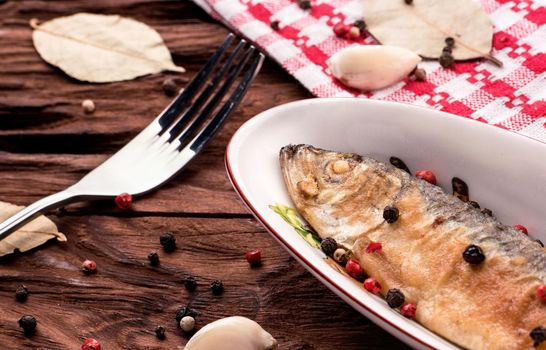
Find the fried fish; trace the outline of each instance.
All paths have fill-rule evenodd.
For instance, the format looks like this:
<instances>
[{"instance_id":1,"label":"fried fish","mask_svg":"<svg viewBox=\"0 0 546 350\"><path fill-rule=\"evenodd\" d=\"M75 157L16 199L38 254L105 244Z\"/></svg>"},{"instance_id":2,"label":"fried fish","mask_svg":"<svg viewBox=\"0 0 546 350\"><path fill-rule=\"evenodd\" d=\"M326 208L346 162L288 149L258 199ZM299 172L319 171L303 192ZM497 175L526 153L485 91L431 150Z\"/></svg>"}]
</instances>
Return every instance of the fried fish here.
<instances>
[{"instance_id":1,"label":"fried fish","mask_svg":"<svg viewBox=\"0 0 546 350\"><path fill-rule=\"evenodd\" d=\"M401 289L407 302L417 305L415 320L430 330L465 348L479 350L546 349L546 342L540 340L546 324L546 302L539 300L536 290L546 281L546 251L542 246L517 230L502 224L493 217L485 215L473 206L445 192L441 189L390 165L359 155L326 151L307 145L289 145L280 150L280 164L288 191L298 211L322 238L332 237L341 245L351 250L366 273L375 278L382 286L382 295L392 288ZM462 255L472 245L479 247L486 259L471 262ZM395 207L398 212L397 220L384 220L385 207ZM372 242L381 242L382 250L367 254L366 247Z\"/></svg>"}]
</instances>

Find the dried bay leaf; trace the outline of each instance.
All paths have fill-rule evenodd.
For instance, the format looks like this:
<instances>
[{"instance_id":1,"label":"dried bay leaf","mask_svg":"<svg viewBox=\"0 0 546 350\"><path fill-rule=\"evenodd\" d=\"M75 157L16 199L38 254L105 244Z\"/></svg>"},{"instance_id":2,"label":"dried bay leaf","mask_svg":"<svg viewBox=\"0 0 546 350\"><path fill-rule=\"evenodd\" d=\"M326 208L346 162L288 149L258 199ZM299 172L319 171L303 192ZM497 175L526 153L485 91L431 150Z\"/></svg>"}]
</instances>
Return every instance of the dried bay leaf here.
<instances>
[{"instance_id":1,"label":"dried bay leaf","mask_svg":"<svg viewBox=\"0 0 546 350\"><path fill-rule=\"evenodd\" d=\"M39 24L34 20L30 21L33 29L33 43L40 56L47 62L58 67L71 77L83 81L101 83L128 80L145 75L166 71L185 72L184 68L174 65L170 53L159 34L152 28L138 21L116 15L101 15L85 13L80 13L65 17L61 17Z\"/></svg>"},{"instance_id":2,"label":"dried bay leaf","mask_svg":"<svg viewBox=\"0 0 546 350\"><path fill-rule=\"evenodd\" d=\"M494 61L490 54L492 46L493 26L488 16L482 9L479 2L470 0L415 0L409 5L403 0L363 0L364 16L369 32L382 44L404 47L415 52L425 58L437 58L442 54L446 37L452 37L456 40L452 56L457 60L464 60L484 57Z\"/></svg>"},{"instance_id":3,"label":"dried bay leaf","mask_svg":"<svg viewBox=\"0 0 546 350\"><path fill-rule=\"evenodd\" d=\"M63 233L59 232L55 224L50 220L44 216L40 216L25 225L0 242L0 256L2 256L13 253L15 249L24 252L41 245L50 239L55 238L59 241L67 241L66 237ZM23 207L0 201L0 222L5 220L22 209Z\"/></svg>"}]
</instances>

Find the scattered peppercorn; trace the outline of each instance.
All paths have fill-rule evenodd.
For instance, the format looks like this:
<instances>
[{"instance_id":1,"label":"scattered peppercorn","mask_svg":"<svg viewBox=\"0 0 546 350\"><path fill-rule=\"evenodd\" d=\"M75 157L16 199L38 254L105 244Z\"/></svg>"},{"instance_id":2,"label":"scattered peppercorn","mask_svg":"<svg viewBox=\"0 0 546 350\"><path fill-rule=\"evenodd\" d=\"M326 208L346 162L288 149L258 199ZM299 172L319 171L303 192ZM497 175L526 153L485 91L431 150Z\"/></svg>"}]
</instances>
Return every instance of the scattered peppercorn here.
<instances>
[{"instance_id":1,"label":"scattered peppercorn","mask_svg":"<svg viewBox=\"0 0 546 350\"><path fill-rule=\"evenodd\" d=\"M346 263L345 268L348 274L352 277L356 279L361 279L363 276L363 272L362 268L357 260L353 259L349 259Z\"/></svg>"},{"instance_id":2,"label":"scattered peppercorn","mask_svg":"<svg viewBox=\"0 0 546 350\"><path fill-rule=\"evenodd\" d=\"M546 285L544 284L542 284L538 286L536 290L536 295L538 299L544 302L546 302Z\"/></svg>"},{"instance_id":3,"label":"scattered peppercorn","mask_svg":"<svg viewBox=\"0 0 546 350\"><path fill-rule=\"evenodd\" d=\"M448 52L445 51L440 55L439 60L440 65L444 68L448 68L452 66L454 62L454 59L452 54Z\"/></svg>"},{"instance_id":4,"label":"scattered peppercorn","mask_svg":"<svg viewBox=\"0 0 546 350\"><path fill-rule=\"evenodd\" d=\"M492 217L490 216L493 216L493 212L490 209L486 208L482 208L481 211L484 215Z\"/></svg>"},{"instance_id":5,"label":"scattered peppercorn","mask_svg":"<svg viewBox=\"0 0 546 350\"><path fill-rule=\"evenodd\" d=\"M526 227L522 225L518 224L513 226L516 230L518 230L527 235L528 235L528 231Z\"/></svg>"},{"instance_id":6,"label":"scattered peppercorn","mask_svg":"<svg viewBox=\"0 0 546 350\"><path fill-rule=\"evenodd\" d=\"M366 250L367 253L371 253L380 252L382 249L382 244L379 242L372 242L367 245Z\"/></svg>"},{"instance_id":7,"label":"scattered peppercorn","mask_svg":"<svg viewBox=\"0 0 546 350\"><path fill-rule=\"evenodd\" d=\"M132 204L132 196L128 193L120 193L115 199L115 203L118 208L122 210L125 210L130 208Z\"/></svg>"},{"instance_id":8,"label":"scattered peppercorn","mask_svg":"<svg viewBox=\"0 0 546 350\"><path fill-rule=\"evenodd\" d=\"M534 342L534 344L532 344L536 347L539 346L542 342L546 341L546 328L541 326L537 326L539 327L535 327L530 333L530 336Z\"/></svg>"},{"instance_id":9,"label":"scattered peppercorn","mask_svg":"<svg viewBox=\"0 0 546 350\"><path fill-rule=\"evenodd\" d=\"M413 4L413 0L404 0L404 2L408 5L412 5Z\"/></svg>"},{"instance_id":10,"label":"scattered peppercorn","mask_svg":"<svg viewBox=\"0 0 546 350\"><path fill-rule=\"evenodd\" d=\"M344 37L348 32L350 28L349 26L344 24L340 22L334 25L333 30L334 34L338 37Z\"/></svg>"},{"instance_id":11,"label":"scattered peppercorn","mask_svg":"<svg viewBox=\"0 0 546 350\"><path fill-rule=\"evenodd\" d=\"M415 304L409 303L404 305L403 305L400 310L401 314L405 317L411 319L415 318L416 308Z\"/></svg>"},{"instance_id":12,"label":"scattered peppercorn","mask_svg":"<svg viewBox=\"0 0 546 350\"><path fill-rule=\"evenodd\" d=\"M22 285L17 286L16 290L15 295L17 301L22 302L26 301L28 297L28 290L26 286L21 284Z\"/></svg>"},{"instance_id":13,"label":"scattered peppercorn","mask_svg":"<svg viewBox=\"0 0 546 350\"><path fill-rule=\"evenodd\" d=\"M97 266L95 261L91 260L85 260L82 264L82 271L86 274L91 274L96 272Z\"/></svg>"},{"instance_id":14,"label":"scattered peppercorn","mask_svg":"<svg viewBox=\"0 0 546 350\"><path fill-rule=\"evenodd\" d=\"M389 223L393 223L397 221L399 217L399 210L395 206L389 205L384 208L383 214L383 218Z\"/></svg>"},{"instance_id":15,"label":"scattered peppercorn","mask_svg":"<svg viewBox=\"0 0 546 350\"><path fill-rule=\"evenodd\" d=\"M352 40L356 40L360 38L361 34L360 30L358 27L354 26L351 26L347 34L347 37Z\"/></svg>"},{"instance_id":16,"label":"scattered peppercorn","mask_svg":"<svg viewBox=\"0 0 546 350\"><path fill-rule=\"evenodd\" d=\"M214 280L211 284L210 286L213 294L216 295L220 295L223 293L224 289L224 288L223 284L221 280Z\"/></svg>"},{"instance_id":17,"label":"scattered peppercorn","mask_svg":"<svg viewBox=\"0 0 546 350\"><path fill-rule=\"evenodd\" d=\"M474 201L469 201L468 203L475 208L480 209L480 206L478 202Z\"/></svg>"},{"instance_id":18,"label":"scattered peppercorn","mask_svg":"<svg viewBox=\"0 0 546 350\"><path fill-rule=\"evenodd\" d=\"M177 323L180 323L181 319L186 316L190 316L195 317L197 316L197 312L196 312L188 306L186 306L178 309L175 316Z\"/></svg>"},{"instance_id":19,"label":"scattered peppercorn","mask_svg":"<svg viewBox=\"0 0 546 350\"><path fill-rule=\"evenodd\" d=\"M434 185L438 184L437 183L437 180L435 175L432 171L428 170L421 170L417 171L415 176Z\"/></svg>"},{"instance_id":20,"label":"scattered peppercorn","mask_svg":"<svg viewBox=\"0 0 546 350\"><path fill-rule=\"evenodd\" d=\"M93 101L89 99L87 99L82 101L82 107L85 113L89 114L94 112L96 107Z\"/></svg>"},{"instance_id":21,"label":"scattered peppercorn","mask_svg":"<svg viewBox=\"0 0 546 350\"><path fill-rule=\"evenodd\" d=\"M280 21L278 20L272 20L270 23L270 27L274 30L276 31L279 30Z\"/></svg>"},{"instance_id":22,"label":"scattered peppercorn","mask_svg":"<svg viewBox=\"0 0 546 350\"><path fill-rule=\"evenodd\" d=\"M170 97L174 96L177 92L177 85L173 78L168 78L164 80L162 84L162 88L165 95Z\"/></svg>"},{"instance_id":23,"label":"scattered peppercorn","mask_svg":"<svg viewBox=\"0 0 546 350\"><path fill-rule=\"evenodd\" d=\"M442 49L442 53L445 53L452 54L453 49L452 48L452 47L447 46Z\"/></svg>"},{"instance_id":24,"label":"scattered peppercorn","mask_svg":"<svg viewBox=\"0 0 546 350\"><path fill-rule=\"evenodd\" d=\"M334 238L328 237L321 241L321 249L326 255L330 256L334 254L338 248L338 245Z\"/></svg>"},{"instance_id":25,"label":"scattered peppercorn","mask_svg":"<svg viewBox=\"0 0 546 350\"><path fill-rule=\"evenodd\" d=\"M37 323L37 322L34 316L28 315L23 315L18 321L19 327L21 327L26 335L30 335L34 333Z\"/></svg>"},{"instance_id":26,"label":"scattered peppercorn","mask_svg":"<svg viewBox=\"0 0 546 350\"><path fill-rule=\"evenodd\" d=\"M342 248L338 248L334 253L333 256L334 260L338 262L340 265L345 266L347 262L346 250Z\"/></svg>"},{"instance_id":27,"label":"scattered peppercorn","mask_svg":"<svg viewBox=\"0 0 546 350\"><path fill-rule=\"evenodd\" d=\"M374 294L378 294L381 290L381 288L382 288L380 284L375 278L371 277L369 278L368 278L364 281L363 286L366 290Z\"/></svg>"},{"instance_id":28,"label":"scattered peppercorn","mask_svg":"<svg viewBox=\"0 0 546 350\"><path fill-rule=\"evenodd\" d=\"M411 174L411 172L405 163L400 159L396 157L390 157L389 161L390 161L391 164L397 168L407 172Z\"/></svg>"},{"instance_id":29,"label":"scattered peppercorn","mask_svg":"<svg viewBox=\"0 0 546 350\"><path fill-rule=\"evenodd\" d=\"M194 291L196 289L197 285L197 283L195 277L191 276L188 276L184 281L184 283L186 290L190 291Z\"/></svg>"},{"instance_id":30,"label":"scattered peppercorn","mask_svg":"<svg viewBox=\"0 0 546 350\"><path fill-rule=\"evenodd\" d=\"M415 79L418 81L426 81L426 72L424 69L420 68L416 68L414 72Z\"/></svg>"},{"instance_id":31,"label":"scattered peppercorn","mask_svg":"<svg viewBox=\"0 0 546 350\"><path fill-rule=\"evenodd\" d=\"M95 339L91 338L87 338L83 341L81 349L84 350L101 350L101 345L99 341Z\"/></svg>"},{"instance_id":32,"label":"scattered peppercorn","mask_svg":"<svg viewBox=\"0 0 546 350\"><path fill-rule=\"evenodd\" d=\"M535 242L537 242L541 247L545 247L544 246L543 242L539 239L536 239Z\"/></svg>"},{"instance_id":33,"label":"scattered peppercorn","mask_svg":"<svg viewBox=\"0 0 546 350\"><path fill-rule=\"evenodd\" d=\"M162 245L165 252L172 252L175 250L176 246L176 239L172 233L168 232L164 233L160 236L160 244Z\"/></svg>"},{"instance_id":34,"label":"scattered peppercorn","mask_svg":"<svg viewBox=\"0 0 546 350\"><path fill-rule=\"evenodd\" d=\"M398 289L394 288L390 289L389 289L386 296L386 300L388 304L391 308L396 308L401 306L404 304L405 298L404 294Z\"/></svg>"},{"instance_id":35,"label":"scattered peppercorn","mask_svg":"<svg viewBox=\"0 0 546 350\"><path fill-rule=\"evenodd\" d=\"M471 264L478 264L482 263L485 259L485 256L482 250L479 246L473 245L468 245L465 249L463 253L463 257L465 261Z\"/></svg>"},{"instance_id":36,"label":"scattered peppercorn","mask_svg":"<svg viewBox=\"0 0 546 350\"><path fill-rule=\"evenodd\" d=\"M186 332L189 332L193 330L195 326L195 319L191 316L184 316L179 323L181 329Z\"/></svg>"},{"instance_id":37,"label":"scattered peppercorn","mask_svg":"<svg viewBox=\"0 0 546 350\"><path fill-rule=\"evenodd\" d=\"M360 19L360 20L355 21L353 25L358 28L361 32L365 31L367 26L364 20Z\"/></svg>"},{"instance_id":38,"label":"scattered peppercorn","mask_svg":"<svg viewBox=\"0 0 546 350\"><path fill-rule=\"evenodd\" d=\"M245 257L247 261L250 265L252 267L256 267L261 265L261 251L257 249L254 250L250 251L249 251L245 253Z\"/></svg>"},{"instance_id":39,"label":"scattered peppercorn","mask_svg":"<svg viewBox=\"0 0 546 350\"><path fill-rule=\"evenodd\" d=\"M468 202L469 198L469 194L468 185L461 179L457 177L453 177L455 178L452 178L452 185L453 195L454 195L464 202Z\"/></svg>"},{"instance_id":40,"label":"scattered peppercorn","mask_svg":"<svg viewBox=\"0 0 546 350\"><path fill-rule=\"evenodd\" d=\"M311 9L311 1L309 0L296 0L296 1L298 5L301 9L307 10Z\"/></svg>"},{"instance_id":41,"label":"scattered peppercorn","mask_svg":"<svg viewBox=\"0 0 546 350\"><path fill-rule=\"evenodd\" d=\"M452 37L449 37L445 38L445 43L447 47L454 47L455 43L455 39Z\"/></svg>"},{"instance_id":42,"label":"scattered peppercorn","mask_svg":"<svg viewBox=\"0 0 546 350\"><path fill-rule=\"evenodd\" d=\"M157 266L159 263L160 262L158 253L154 251L148 254L148 259L150 263L150 265L155 266Z\"/></svg>"},{"instance_id":43,"label":"scattered peppercorn","mask_svg":"<svg viewBox=\"0 0 546 350\"><path fill-rule=\"evenodd\" d=\"M155 331L156 337L161 340L165 339L165 331L166 331L165 327L158 325L157 327L156 325Z\"/></svg>"}]
</instances>

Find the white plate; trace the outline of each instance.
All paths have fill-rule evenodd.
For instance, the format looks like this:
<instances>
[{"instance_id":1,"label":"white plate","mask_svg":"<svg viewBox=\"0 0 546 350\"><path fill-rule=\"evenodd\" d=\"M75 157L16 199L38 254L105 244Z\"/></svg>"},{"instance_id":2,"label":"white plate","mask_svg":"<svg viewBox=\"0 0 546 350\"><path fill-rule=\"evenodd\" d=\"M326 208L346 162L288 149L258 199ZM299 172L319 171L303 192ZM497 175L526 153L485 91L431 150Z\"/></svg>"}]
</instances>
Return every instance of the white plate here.
<instances>
[{"instance_id":1,"label":"white plate","mask_svg":"<svg viewBox=\"0 0 546 350\"><path fill-rule=\"evenodd\" d=\"M326 263L322 252L312 247L275 213L267 206L278 203L293 206L284 185L278 159L279 149L285 145L304 143L331 150L361 154L387 162L390 156L396 156L404 160L410 169L432 169L445 190L451 191L450 181L453 176L461 177L469 185L471 199L490 209L505 224L523 224L528 228L531 235L546 242L544 203L546 196L546 145L526 137L478 122L429 109L407 105L373 100L333 98L304 100L280 106L261 113L247 122L236 132L227 148L226 165L230 179L236 190L252 213L291 254L318 279L350 305L389 332L413 347L420 349L459 349L456 346L389 308L382 299L369 293Z\"/></svg>"}]
</instances>

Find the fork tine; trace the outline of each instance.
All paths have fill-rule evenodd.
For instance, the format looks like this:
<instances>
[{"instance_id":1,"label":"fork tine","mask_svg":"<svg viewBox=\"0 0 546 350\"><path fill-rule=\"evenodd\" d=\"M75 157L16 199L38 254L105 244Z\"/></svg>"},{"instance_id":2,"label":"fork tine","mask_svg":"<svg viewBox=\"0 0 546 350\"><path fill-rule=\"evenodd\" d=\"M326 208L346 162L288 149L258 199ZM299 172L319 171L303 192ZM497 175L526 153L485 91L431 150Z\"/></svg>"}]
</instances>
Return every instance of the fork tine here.
<instances>
[{"instance_id":1,"label":"fork tine","mask_svg":"<svg viewBox=\"0 0 546 350\"><path fill-rule=\"evenodd\" d=\"M179 151L183 149L190 149L195 154L199 153L218 131L223 123L232 112L241 100L260 68L266 56L259 52L257 56L252 62L249 68L243 78L230 97L218 112L185 148L182 144L178 147Z\"/></svg>"},{"instance_id":2,"label":"fork tine","mask_svg":"<svg viewBox=\"0 0 546 350\"><path fill-rule=\"evenodd\" d=\"M212 98L198 115L186 128L179 136L175 135L171 137L173 139L178 138L182 146L189 141L191 136L201 125L204 120L209 117L227 92L253 53L256 49L252 46L246 50L246 51L242 58L235 67Z\"/></svg>"},{"instance_id":3,"label":"fork tine","mask_svg":"<svg viewBox=\"0 0 546 350\"><path fill-rule=\"evenodd\" d=\"M226 38L222 44L211 57L205 65L191 81L186 87L171 103L159 116L159 123L162 129L158 135L162 135L166 129L174 120L185 103L189 102L205 81L209 74L211 73L226 49L231 43L234 37L234 35L230 33Z\"/></svg>"},{"instance_id":4,"label":"fork tine","mask_svg":"<svg viewBox=\"0 0 546 350\"><path fill-rule=\"evenodd\" d=\"M246 40L241 40L219 71L217 72L215 76L205 89L201 93L197 99L183 114L176 124L169 130L170 136L167 142L172 142L183 129L183 128L191 119L199 109L208 99L224 75L229 69L233 63L239 52L246 44Z\"/></svg>"}]
</instances>

